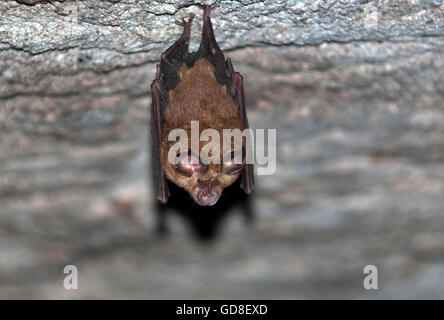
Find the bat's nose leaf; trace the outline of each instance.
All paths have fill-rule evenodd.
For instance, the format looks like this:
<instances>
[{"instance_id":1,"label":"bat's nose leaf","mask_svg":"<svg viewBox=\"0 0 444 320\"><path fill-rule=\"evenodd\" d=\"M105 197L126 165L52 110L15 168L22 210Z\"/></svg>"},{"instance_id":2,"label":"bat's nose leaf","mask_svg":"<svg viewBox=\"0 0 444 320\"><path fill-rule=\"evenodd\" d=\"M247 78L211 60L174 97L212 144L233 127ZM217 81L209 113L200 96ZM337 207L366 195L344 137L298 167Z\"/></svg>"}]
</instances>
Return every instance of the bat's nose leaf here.
<instances>
[{"instance_id":1,"label":"bat's nose leaf","mask_svg":"<svg viewBox=\"0 0 444 320\"><path fill-rule=\"evenodd\" d=\"M199 192L197 196L198 203L201 205L211 206L215 204L218 200L220 196L220 193L218 192L213 188L202 188Z\"/></svg>"}]
</instances>

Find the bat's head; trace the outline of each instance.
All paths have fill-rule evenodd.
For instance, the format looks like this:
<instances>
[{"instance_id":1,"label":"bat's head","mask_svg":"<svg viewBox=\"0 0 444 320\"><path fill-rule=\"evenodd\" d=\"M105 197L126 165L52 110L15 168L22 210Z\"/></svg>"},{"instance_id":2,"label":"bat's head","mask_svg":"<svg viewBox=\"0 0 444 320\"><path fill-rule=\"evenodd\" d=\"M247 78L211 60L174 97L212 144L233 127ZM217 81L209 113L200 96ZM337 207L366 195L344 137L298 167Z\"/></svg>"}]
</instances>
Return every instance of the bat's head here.
<instances>
[{"instance_id":1,"label":"bat's head","mask_svg":"<svg viewBox=\"0 0 444 320\"><path fill-rule=\"evenodd\" d=\"M223 190L237 179L245 166L245 160L241 157L241 163L236 155L244 149L223 155L221 163L214 163L201 158L189 150L177 155L178 160L176 164L168 162L164 170L168 178L177 185L185 189L189 193L196 203L202 206L213 206L219 199Z\"/></svg>"}]
</instances>

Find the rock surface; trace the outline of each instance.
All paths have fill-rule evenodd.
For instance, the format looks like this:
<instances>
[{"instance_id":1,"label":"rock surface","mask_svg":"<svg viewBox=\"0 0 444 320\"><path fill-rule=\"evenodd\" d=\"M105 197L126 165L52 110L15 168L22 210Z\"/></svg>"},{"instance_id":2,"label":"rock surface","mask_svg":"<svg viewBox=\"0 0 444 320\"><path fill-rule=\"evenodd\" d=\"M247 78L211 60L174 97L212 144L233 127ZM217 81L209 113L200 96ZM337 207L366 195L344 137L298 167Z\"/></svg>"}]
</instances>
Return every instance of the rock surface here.
<instances>
[{"instance_id":1,"label":"rock surface","mask_svg":"<svg viewBox=\"0 0 444 320\"><path fill-rule=\"evenodd\" d=\"M277 170L274 175L257 177L257 189L252 197L253 218L247 221L237 207L219 218L213 234L202 238L190 219L173 211L167 213L168 234L159 236L149 175L148 127L150 98L149 87L161 52L182 32L173 22L191 12L198 14L192 30L192 48L197 48L201 25L200 10L190 1L6 1L0 2L0 298L444 298L444 196L444 1L436 0L355 1L351 0L263 1L220 1L212 15L217 41L244 76L250 125L254 128L277 128ZM71 263L79 268L79 290L66 291L63 286L63 267ZM362 287L364 265L377 265L379 273L379 290L369 291Z\"/></svg>"}]
</instances>

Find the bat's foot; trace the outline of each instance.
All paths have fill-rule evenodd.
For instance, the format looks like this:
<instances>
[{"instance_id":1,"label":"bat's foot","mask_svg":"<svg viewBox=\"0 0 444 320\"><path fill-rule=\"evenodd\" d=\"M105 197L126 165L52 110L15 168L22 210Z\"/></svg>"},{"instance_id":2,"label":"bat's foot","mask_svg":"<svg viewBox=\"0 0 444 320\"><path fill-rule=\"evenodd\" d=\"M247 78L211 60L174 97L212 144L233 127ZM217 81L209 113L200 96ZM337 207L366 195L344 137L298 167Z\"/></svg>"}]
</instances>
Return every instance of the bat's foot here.
<instances>
[{"instance_id":1,"label":"bat's foot","mask_svg":"<svg viewBox=\"0 0 444 320\"><path fill-rule=\"evenodd\" d=\"M199 51L203 51L205 56L209 56L214 57L220 49L215 38L210 17L211 10L215 7L215 4L211 5L212 6L207 5L203 5L199 4L198 6L203 10L203 22L202 39Z\"/></svg>"},{"instance_id":2,"label":"bat's foot","mask_svg":"<svg viewBox=\"0 0 444 320\"><path fill-rule=\"evenodd\" d=\"M175 20L175 24L183 27L186 28L190 29L191 24L195 16L195 14L194 13L190 13L187 21L183 17L181 21L177 20Z\"/></svg>"},{"instance_id":3,"label":"bat's foot","mask_svg":"<svg viewBox=\"0 0 444 320\"><path fill-rule=\"evenodd\" d=\"M181 21L177 20L175 20L175 24L183 27L184 29L182 34L180 38L184 40L185 44L188 44L190 39L190 35L191 25L195 15L194 13L190 13L189 16L188 20L185 20L183 17Z\"/></svg>"},{"instance_id":4,"label":"bat's foot","mask_svg":"<svg viewBox=\"0 0 444 320\"><path fill-rule=\"evenodd\" d=\"M181 60L189 53L187 52L190 39L190 35L191 25L195 15L192 12L189 16L188 20L182 19L182 21L175 21L176 24L184 27L183 32L179 39L164 52L163 52L160 58L174 68L175 64L173 62L175 58Z\"/></svg>"},{"instance_id":5,"label":"bat's foot","mask_svg":"<svg viewBox=\"0 0 444 320\"><path fill-rule=\"evenodd\" d=\"M215 3L211 5L207 5L197 4L202 10L203 8L204 14L204 20L208 20L210 16L211 10L216 7L217 3Z\"/></svg>"}]
</instances>

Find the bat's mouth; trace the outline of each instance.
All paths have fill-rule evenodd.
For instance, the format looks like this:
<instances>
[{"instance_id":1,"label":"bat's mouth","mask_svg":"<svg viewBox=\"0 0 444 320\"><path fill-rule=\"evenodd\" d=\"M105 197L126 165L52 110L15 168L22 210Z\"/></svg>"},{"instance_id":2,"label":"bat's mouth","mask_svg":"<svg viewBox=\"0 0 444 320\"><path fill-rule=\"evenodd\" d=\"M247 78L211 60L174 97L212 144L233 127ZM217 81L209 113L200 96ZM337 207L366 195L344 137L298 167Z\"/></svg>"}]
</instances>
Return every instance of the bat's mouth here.
<instances>
[{"instance_id":1,"label":"bat's mouth","mask_svg":"<svg viewBox=\"0 0 444 320\"><path fill-rule=\"evenodd\" d=\"M195 197L196 202L200 205L203 206L211 206L213 205L219 200L221 193L217 187L202 187L197 193Z\"/></svg>"}]
</instances>

